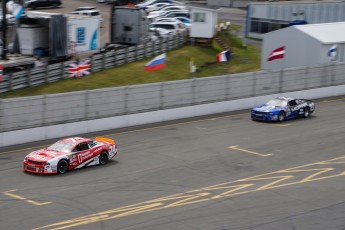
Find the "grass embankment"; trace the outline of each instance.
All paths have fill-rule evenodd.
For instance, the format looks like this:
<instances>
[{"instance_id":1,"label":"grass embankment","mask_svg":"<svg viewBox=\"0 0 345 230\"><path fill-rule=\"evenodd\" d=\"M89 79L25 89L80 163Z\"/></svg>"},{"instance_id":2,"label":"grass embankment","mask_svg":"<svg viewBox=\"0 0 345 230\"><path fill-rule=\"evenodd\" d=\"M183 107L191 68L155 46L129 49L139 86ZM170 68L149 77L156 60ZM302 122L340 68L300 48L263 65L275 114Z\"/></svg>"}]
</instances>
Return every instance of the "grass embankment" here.
<instances>
[{"instance_id":1,"label":"grass embankment","mask_svg":"<svg viewBox=\"0 0 345 230\"><path fill-rule=\"evenodd\" d=\"M34 87L17 90L0 94L0 98L9 98L38 95L95 89L120 86L168 81L176 80L189 79L190 77L189 61L193 56L197 69L193 77L201 77L222 75L236 73L254 71L259 70L260 60L260 48L249 45L245 48L242 43L242 40L231 34L227 31L223 31L218 34L232 49L232 57L230 62L214 63L216 55L222 50L215 42L212 47L200 47L187 45L181 48L167 52L166 68L157 71L149 72L144 71L144 65L153 58L148 58L143 60L95 73L85 77L67 79L52 83Z\"/></svg>"}]
</instances>

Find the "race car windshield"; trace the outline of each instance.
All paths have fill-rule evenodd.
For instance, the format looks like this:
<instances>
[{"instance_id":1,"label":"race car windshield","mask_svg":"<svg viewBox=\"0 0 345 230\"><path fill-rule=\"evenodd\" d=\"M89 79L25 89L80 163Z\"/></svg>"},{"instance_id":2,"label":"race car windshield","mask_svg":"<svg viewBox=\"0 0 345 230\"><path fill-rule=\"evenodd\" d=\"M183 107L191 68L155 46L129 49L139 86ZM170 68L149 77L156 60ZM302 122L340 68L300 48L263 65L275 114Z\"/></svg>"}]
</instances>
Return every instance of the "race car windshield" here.
<instances>
[{"instance_id":1,"label":"race car windshield","mask_svg":"<svg viewBox=\"0 0 345 230\"><path fill-rule=\"evenodd\" d=\"M54 144L47 148L49 150L63 152L67 153L72 151L73 147L73 145L69 143L60 141L55 143Z\"/></svg>"},{"instance_id":2,"label":"race car windshield","mask_svg":"<svg viewBox=\"0 0 345 230\"><path fill-rule=\"evenodd\" d=\"M274 99L269 101L265 104L272 106L279 107L283 107L287 105L287 102L285 101Z\"/></svg>"}]
</instances>

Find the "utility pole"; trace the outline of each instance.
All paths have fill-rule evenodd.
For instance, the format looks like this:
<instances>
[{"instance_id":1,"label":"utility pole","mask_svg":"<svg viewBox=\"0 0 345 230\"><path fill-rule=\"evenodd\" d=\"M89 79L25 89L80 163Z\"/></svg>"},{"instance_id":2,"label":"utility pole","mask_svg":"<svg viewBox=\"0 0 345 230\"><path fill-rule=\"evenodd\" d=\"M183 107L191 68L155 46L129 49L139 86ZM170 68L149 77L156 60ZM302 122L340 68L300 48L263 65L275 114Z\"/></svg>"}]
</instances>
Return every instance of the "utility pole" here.
<instances>
[{"instance_id":1,"label":"utility pole","mask_svg":"<svg viewBox=\"0 0 345 230\"><path fill-rule=\"evenodd\" d=\"M6 5L7 0L2 0L2 42L3 40L2 49L2 60L6 60L7 58L7 20L6 16L7 12Z\"/></svg>"}]
</instances>

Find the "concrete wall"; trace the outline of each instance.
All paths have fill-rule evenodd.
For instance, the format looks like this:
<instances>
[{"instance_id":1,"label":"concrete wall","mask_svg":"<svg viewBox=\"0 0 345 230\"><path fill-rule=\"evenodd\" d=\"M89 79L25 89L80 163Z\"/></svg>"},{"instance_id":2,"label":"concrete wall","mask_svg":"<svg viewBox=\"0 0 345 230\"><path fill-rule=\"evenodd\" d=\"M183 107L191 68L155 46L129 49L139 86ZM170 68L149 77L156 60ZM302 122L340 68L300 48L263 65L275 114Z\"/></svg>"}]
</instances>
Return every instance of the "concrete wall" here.
<instances>
[{"instance_id":1,"label":"concrete wall","mask_svg":"<svg viewBox=\"0 0 345 230\"><path fill-rule=\"evenodd\" d=\"M67 123L91 120L154 111L212 103L272 94L283 93L301 90L340 85L345 85L344 63L332 63L327 65L279 70L254 72L203 78L197 78L185 80L119 87L48 95L0 100L0 128L1 132L55 125Z\"/></svg>"},{"instance_id":2,"label":"concrete wall","mask_svg":"<svg viewBox=\"0 0 345 230\"><path fill-rule=\"evenodd\" d=\"M281 96L281 94L269 94L271 95L266 95L213 103L162 110L120 116L77 122L48 126L13 131L0 133L0 147L54 138L57 138L82 134L92 132L133 126L186 118L232 111L248 109L258 104L265 102L274 97ZM298 98L302 98L311 99L334 96L345 95L345 85L341 85L339 86L327 87L286 93L283 95Z\"/></svg>"}]
</instances>

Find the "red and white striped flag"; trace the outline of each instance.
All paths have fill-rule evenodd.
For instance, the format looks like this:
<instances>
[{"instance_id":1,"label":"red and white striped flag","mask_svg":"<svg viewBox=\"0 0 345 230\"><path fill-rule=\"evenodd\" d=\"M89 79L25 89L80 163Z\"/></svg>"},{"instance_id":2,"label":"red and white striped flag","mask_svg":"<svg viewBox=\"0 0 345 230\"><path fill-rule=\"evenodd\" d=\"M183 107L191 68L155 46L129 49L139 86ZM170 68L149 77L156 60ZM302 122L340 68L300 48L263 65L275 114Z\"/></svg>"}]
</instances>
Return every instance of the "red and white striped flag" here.
<instances>
[{"instance_id":1,"label":"red and white striped flag","mask_svg":"<svg viewBox=\"0 0 345 230\"><path fill-rule=\"evenodd\" d=\"M272 51L269 56L267 60L268 61L270 61L278 59L284 58L285 52L285 46L281 46L283 47L280 47Z\"/></svg>"}]
</instances>

